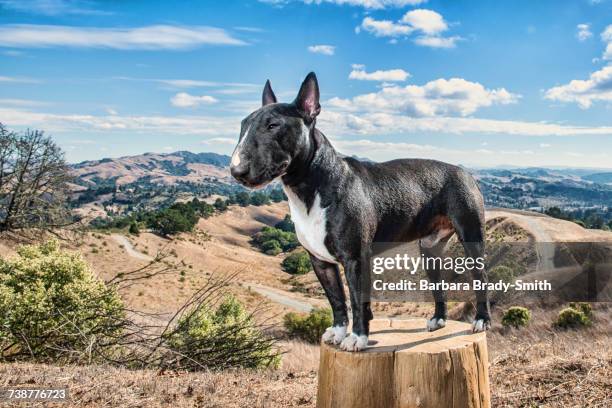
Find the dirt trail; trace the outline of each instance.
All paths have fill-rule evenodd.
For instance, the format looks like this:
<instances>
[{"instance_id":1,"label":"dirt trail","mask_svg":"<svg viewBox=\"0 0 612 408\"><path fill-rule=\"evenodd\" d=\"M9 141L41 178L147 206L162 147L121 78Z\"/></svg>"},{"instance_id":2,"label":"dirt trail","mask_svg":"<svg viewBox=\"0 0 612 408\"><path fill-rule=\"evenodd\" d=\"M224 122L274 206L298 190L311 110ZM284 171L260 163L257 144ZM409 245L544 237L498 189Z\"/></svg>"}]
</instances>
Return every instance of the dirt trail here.
<instances>
[{"instance_id":1,"label":"dirt trail","mask_svg":"<svg viewBox=\"0 0 612 408\"><path fill-rule=\"evenodd\" d=\"M512 221L522 228L526 230L532 234L536 242L535 244L538 257L538 264L536 270L537 272L550 270L554 269L554 263L555 247L551 243L555 241L551 235L542 224L542 220L546 218L530 215L526 215L519 211L511 211L505 210L503 211L490 211L486 214L493 218L498 215L501 215Z\"/></svg>"},{"instance_id":2,"label":"dirt trail","mask_svg":"<svg viewBox=\"0 0 612 408\"><path fill-rule=\"evenodd\" d=\"M129 240L125 236L118 234L112 234L111 236L113 240L115 240L118 244L123 245L124 249L125 249L127 254L132 257L138 259L148 261L152 261L154 258L141 252L137 251Z\"/></svg>"},{"instance_id":3,"label":"dirt trail","mask_svg":"<svg viewBox=\"0 0 612 408\"><path fill-rule=\"evenodd\" d=\"M300 312L309 312L316 306L320 306L318 301L314 299L308 299L298 294L296 294L279 289L259 284L245 282L240 285L246 288L250 289L272 301ZM153 258L135 249L131 242L125 236L118 234L112 234L111 237L119 244L123 246L128 256L141 260L153 261Z\"/></svg>"},{"instance_id":4,"label":"dirt trail","mask_svg":"<svg viewBox=\"0 0 612 408\"><path fill-rule=\"evenodd\" d=\"M320 306L319 301L312 299L308 299L290 292L288 292L258 284L247 283L243 283L242 286L250 289L262 295L275 302L296 310L302 312L309 312L316 306Z\"/></svg>"}]
</instances>

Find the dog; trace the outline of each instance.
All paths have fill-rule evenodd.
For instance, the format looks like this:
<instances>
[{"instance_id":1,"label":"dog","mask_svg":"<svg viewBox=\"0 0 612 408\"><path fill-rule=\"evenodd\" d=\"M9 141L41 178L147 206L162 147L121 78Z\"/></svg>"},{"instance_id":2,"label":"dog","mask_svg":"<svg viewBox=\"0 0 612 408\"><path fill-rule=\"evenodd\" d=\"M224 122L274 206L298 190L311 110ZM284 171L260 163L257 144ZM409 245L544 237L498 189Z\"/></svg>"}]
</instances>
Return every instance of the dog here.
<instances>
[{"instance_id":1,"label":"dog","mask_svg":"<svg viewBox=\"0 0 612 408\"><path fill-rule=\"evenodd\" d=\"M262 96L262 106L242 120L239 140L231 159L230 172L238 182L249 188L259 188L279 178L287 197L298 240L310 255L314 271L325 292L333 311L333 324L322 336L323 342L338 344L343 351L360 351L367 347L370 321L373 317L368 296L369 259L374 242L406 242L418 240L423 255L430 257L441 256L449 239L456 233L468 257L484 257L485 243L485 223L483 199L477 183L467 171L459 167L438 161L419 159L401 159L380 163L366 162L339 155L330 142L315 126L320 110L318 80L312 71L305 78L293 103L278 103L269 80L265 84ZM491 327L487 291L476 291L477 308L472 327L475 333ZM435 310L433 317L426 322L428 330L436 330L445 326L447 317L446 296L443 291L433 291ZM344 289L339 270L342 265L349 288L352 317L352 332L347 336L348 314ZM432 269L426 271L431 283L440 281L440 270ZM486 272L483 268L472 270L474 279L486 281Z\"/></svg>"}]
</instances>

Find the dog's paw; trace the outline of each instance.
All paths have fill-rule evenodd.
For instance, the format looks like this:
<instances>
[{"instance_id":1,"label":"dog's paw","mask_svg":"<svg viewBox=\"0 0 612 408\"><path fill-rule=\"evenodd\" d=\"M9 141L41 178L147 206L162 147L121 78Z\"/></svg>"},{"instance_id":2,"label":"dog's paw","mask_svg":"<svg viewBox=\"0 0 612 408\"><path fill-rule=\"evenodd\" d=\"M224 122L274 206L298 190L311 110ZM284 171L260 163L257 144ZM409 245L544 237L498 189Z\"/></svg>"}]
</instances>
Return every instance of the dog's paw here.
<instances>
[{"instance_id":1,"label":"dog's paw","mask_svg":"<svg viewBox=\"0 0 612 408\"><path fill-rule=\"evenodd\" d=\"M480 318L482 319L475 319L472 325L472 331L473 333L482 332L487 330L490 329L491 325L490 320Z\"/></svg>"},{"instance_id":2,"label":"dog's paw","mask_svg":"<svg viewBox=\"0 0 612 408\"><path fill-rule=\"evenodd\" d=\"M359 335L352 333L342 341L339 348L345 351L355 352L360 351L366 348L368 343L368 336L364 335Z\"/></svg>"},{"instance_id":3,"label":"dog's paw","mask_svg":"<svg viewBox=\"0 0 612 408\"><path fill-rule=\"evenodd\" d=\"M444 320L446 319L433 317L433 318L428 320L427 323L427 327L428 331L434 331L442 328L446 326L446 321Z\"/></svg>"},{"instance_id":4,"label":"dog's paw","mask_svg":"<svg viewBox=\"0 0 612 408\"><path fill-rule=\"evenodd\" d=\"M335 326L327 328L322 336L322 342L329 344L339 344L342 342L346 335L347 330L347 326L343 325L344 326Z\"/></svg>"}]
</instances>

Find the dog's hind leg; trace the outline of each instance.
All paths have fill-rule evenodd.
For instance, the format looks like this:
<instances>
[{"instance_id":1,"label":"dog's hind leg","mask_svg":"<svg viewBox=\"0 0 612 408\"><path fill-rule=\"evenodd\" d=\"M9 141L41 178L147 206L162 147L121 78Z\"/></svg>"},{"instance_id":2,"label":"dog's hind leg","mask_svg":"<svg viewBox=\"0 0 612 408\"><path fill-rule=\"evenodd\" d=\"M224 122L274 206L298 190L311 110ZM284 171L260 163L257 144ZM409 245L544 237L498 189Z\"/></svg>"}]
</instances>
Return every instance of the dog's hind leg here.
<instances>
[{"instance_id":1,"label":"dog's hind leg","mask_svg":"<svg viewBox=\"0 0 612 408\"><path fill-rule=\"evenodd\" d=\"M426 258L440 258L444 255L448 241L452 236L454 232L452 229L440 230L433 234L420 240L419 243L421 254ZM432 290L435 303L435 311L433 317L427 321L427 327L429 331L434 331L439 329L445 327L447 316L447 305L446 294L444 290ZM439 262L429 262L425 270L431 283L436 283L440 281L441 273L441 266Z\"/></svg>"},{"instance_id":2,"label":"dog's hind leg","mask_svg":"<svg viewBox=\"0 0 612 408\"><path fill-rule=\"evenodd\" d=\"M333 315L333 323L332 327L327 328L322 337L323 342L333 344L340 344L346 335L348 322L348 318L345 293L339 270L338 265L326 262L318 259L310 254L311 262L316 275L324 290L332 309Z\"/></svg>"},{"instance_id":3,"label":"dog's hind leg","mask_svg":"<svg viewBox=\"0 0 612 408\"><path fill-rule=\"evenodd\" d=\"M485 256L485 243L484 214L474 211L467 211L465 214L453 220L456 232L464 248L466 256L475 260L479 258L484 262ZM477 306L476 315L473 322L473 332L479 332L484 331L490 328L491 324L489 309L489 305L488 292L484 284L485 289L475 291ZM485 283L488 281L485 269L479 267L477 262L472 270L472 281L478 280Z\"/></svg>"}]
</instances>

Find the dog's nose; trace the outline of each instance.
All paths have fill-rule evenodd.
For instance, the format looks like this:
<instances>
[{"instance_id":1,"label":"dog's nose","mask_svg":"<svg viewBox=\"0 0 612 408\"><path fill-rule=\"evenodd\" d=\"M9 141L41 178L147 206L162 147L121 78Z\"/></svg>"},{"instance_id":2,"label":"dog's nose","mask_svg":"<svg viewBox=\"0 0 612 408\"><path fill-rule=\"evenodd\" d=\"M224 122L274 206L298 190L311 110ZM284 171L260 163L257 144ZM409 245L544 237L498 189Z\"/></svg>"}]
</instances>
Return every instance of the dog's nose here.
<instances>
[{"instance_id":1,"label":"dog's nose","mask_svg":"<svg viewBox=\"0 0 612 408\"><path fill-rule=\"evenodd\" d=\"M230 170L231 174L235 179L240 180L244 180L245 176L248 174L249 170L247 166L231 166Z\"/></svg>"}]
</instances>

